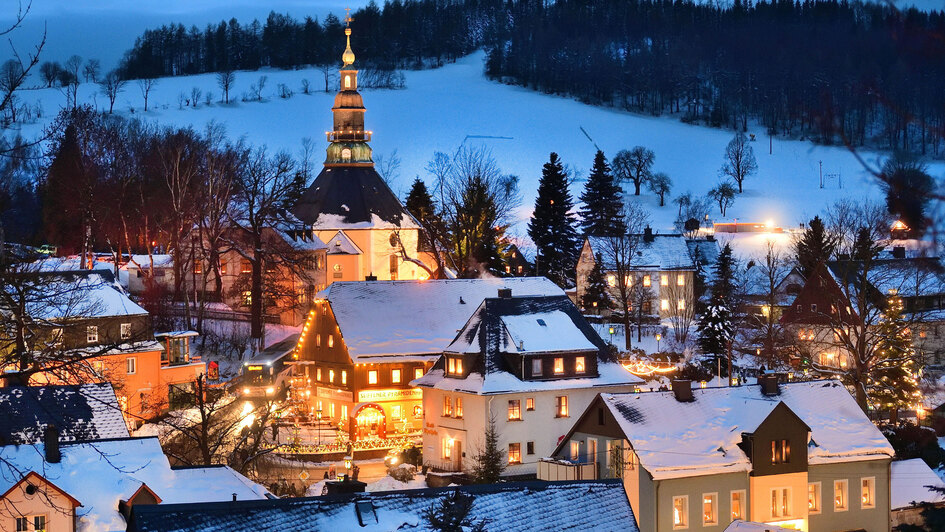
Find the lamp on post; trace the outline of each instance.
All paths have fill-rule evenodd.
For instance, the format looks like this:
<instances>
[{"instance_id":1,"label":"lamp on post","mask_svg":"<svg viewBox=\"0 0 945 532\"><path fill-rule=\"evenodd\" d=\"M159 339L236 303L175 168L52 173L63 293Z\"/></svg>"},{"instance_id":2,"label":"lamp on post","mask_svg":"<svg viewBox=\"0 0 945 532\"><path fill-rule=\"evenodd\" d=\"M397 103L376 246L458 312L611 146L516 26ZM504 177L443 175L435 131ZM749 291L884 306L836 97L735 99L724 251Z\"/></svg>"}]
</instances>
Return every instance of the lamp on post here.
<instances>
[{"instance_id":1,"label":"lamp on post","mask_svg":"<svg viewBox=\"0 0 945 532\"><path fill-rule=\"evenodd\" d=\"M661 352L660 351L660 343L662 336L659 332L655 336L655 338L657 342L657 353Z\"/></svg>"},{"instance_id":2,"label":"lamp on post","mask_svg":"<svg viewBox=\"0 0 945 532\"><path fill-rule=\"evenodd\" d=\"M344 458L344 463L346 471L346 477L350 479L351 477L350 475L351 473L353 458L351 455L346 455Z\"/></svg>"}]
</instances>

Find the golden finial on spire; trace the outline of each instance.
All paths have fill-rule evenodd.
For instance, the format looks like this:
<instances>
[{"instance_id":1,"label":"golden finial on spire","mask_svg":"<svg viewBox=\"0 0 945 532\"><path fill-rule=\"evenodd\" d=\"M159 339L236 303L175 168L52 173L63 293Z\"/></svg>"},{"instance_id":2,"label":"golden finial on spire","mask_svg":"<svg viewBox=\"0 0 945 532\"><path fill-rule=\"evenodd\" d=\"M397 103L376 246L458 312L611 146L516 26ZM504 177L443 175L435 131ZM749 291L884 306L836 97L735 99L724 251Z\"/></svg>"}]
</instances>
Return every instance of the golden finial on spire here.
<instances>
[{"instance_id":1,"label":"golden finial on spire","mask_svg":"<svg viewBox=\"0 0 945 532\"><path fill-rule=\"evenodd\" d=\"M346 14L345 20L346 24L345 32L346 38L346 48L342 57L344 67L353 64L355 60L355 56L350 45L350 36L352 32L349 24L354 20L350 16L350 8L345 8Z\"/></svg>"}]
</instances>

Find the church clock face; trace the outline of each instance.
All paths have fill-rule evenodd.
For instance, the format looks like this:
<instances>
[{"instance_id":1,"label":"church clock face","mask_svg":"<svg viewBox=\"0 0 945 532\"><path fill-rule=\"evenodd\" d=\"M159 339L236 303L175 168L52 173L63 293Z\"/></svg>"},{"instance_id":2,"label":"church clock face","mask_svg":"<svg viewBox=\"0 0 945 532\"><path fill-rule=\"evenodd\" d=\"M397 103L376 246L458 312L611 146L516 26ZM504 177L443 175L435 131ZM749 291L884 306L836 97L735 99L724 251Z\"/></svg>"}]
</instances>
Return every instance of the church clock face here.
<instances>
[{"instance_id":1,"label":"church clock face","mask_svg":"<svg viewBox=\"0 0 945 532\"><path fill-rule=\"evenodd\" d=\"M342 159L342 160L346 162L351 160L351 149L349 148L344 148L341 153Z\"/></svg>"}]
</instances>

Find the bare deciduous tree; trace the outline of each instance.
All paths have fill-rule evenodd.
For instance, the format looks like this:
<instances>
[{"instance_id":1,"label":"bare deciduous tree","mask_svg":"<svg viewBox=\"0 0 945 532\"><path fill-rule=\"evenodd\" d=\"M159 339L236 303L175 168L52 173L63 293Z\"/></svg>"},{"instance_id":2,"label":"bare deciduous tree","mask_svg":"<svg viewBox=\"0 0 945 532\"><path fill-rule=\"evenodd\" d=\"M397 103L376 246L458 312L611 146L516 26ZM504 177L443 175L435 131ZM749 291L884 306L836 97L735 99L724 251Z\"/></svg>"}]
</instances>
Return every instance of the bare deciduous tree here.
<instances>
[{"instance_id":1,"label":"bare deciduous tree","mask_svg":"<svg viewBox=\"0 0 945 532\"><path fill-rule=\"evenodd\" d=\"M228 104L230 91L235 81L235 74L233 70L227 68L220 71L217 75L217 83L221 90L223 95L223 103Z\"/></svg>"},{"instance_id":2,"label":"bare deciduous tree","mask_svg":"<svg viewBox=\"0 0 945 532\"><path fill-rule=\"evenodd\" d=\"M635 202L625 204L622 217L626 225L626 232L620 235L601 239L604 249L599 250L604 260L607 273L614 276L613 281L618 309L622 316L625 333L625 350L631 349L631 312L643 313L642 302L647 295L642 280L635 279L633 263L637 251L642 244L643 232L649 221L649 214ZM642 313L638 318L642 321ZM641 333L638 329L638 338Z\"/></svg>"},{"instance_id":3,"label":"bare deciduous tree","mask_svg":"<svg viewBox=\"0 0 945 532\"><path fill-rule=\"evenodd\" d=\"M149 97L151 92L157 83L157 79L153 78L145 78L138 80L138 86L144 100L144 111L147 112L148 108Z\"/></svg>"},{"instance_id":4,"label":"bare deciduous tree","mask_svg":"<svg viewBox=\"0 0 945 532\"><path fill-rule=\"evenodd\" d=\"M719 176L732 178L737 184L739 193L743 192L743 183L746 178L757 171L758 166L753 151L745 134L741 132L737 132L734 137L727 145L724 156L725 161L719 172Z\"/></svg>"},{"instance_id":5,"label":"bare deciduous tree","mask_svg":"<svg viewBox=\"0 0 945 532\"><path fill-rule=\"evenodd\" d=\"M113 110L114 104L118 96L124 89L126 83L121 77L117 70L112 70L104 77L100 83L101 91L105 95L109 102L109 114L112 114Z\"/></svg>"}]
</instances>

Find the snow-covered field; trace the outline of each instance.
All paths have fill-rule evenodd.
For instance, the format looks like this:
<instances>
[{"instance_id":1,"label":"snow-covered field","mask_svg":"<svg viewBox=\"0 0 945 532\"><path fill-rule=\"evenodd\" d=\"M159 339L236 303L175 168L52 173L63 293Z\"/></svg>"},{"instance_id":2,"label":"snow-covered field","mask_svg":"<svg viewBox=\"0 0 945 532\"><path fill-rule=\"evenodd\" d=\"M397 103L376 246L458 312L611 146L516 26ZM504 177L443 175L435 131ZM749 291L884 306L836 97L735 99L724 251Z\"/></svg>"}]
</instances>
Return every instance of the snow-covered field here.
<instances>
[{"instance_id":1,"label":"snow-covered field","mask_svg":"<svg viewBox=\"0 0 945 532\"><path fill-rule=\"evenodd\" d=\"M687 190L701 196L717 184L723 151L733 132L684 124L672 117L651 117L590 106L571 100L489 81L482 74L484 53L476 53L441 69L406 72L407 90L364 90L367 127L374 131L374 155L389 157L395 150L403 163L392 186L402 197L417 174L430 182L423 168L437 150L452 154L463 145L488 147L504 171L519 176L523 202L517 217L522 221L530 216L542 164L554 150L583 177L588 172L597 144L609 157L621 149L644 145L656 151L655 171L667 172L673 180L673 196ZM116 103L116 112L168 125L203 127L212 120L224 124L231 137L245 136L250 143L298 153L305 137L312 138L320 148L326 145L323 134L330 127L334 85L329 93L301 94L301 79L308 78L314 87L325 86L321 74L312 69L292 71L239 72L236 77L236 101L224 106L213 74L161 79L151 95L148 113L142 113L143 99L136 84L130 82ZM727 215L743 222L770 222L788 228L808 219L841 197L881 200L881 193L875 181L853 154L843 147L816 146L806 141L774 140L769 154L769 141L759 126L750 128L758 140L752 144L758 161L759 173L749 178ZM65 96L55 89L35 89L22 92L23 101L42 101L45 122L65 103ZM670 204L660 208L652 193L635 199L648 205L655 229L670 231L677 209ZM179 109L178 97L195 87L214 94L214 104ZM107 101L94 84L82 84L78 101L107 109ZM239 97L263 75L268 76L263 102L242 102ZM296 93L289 100L277 97L278 84L284 83ZM23 125L24 135L37 135L43 124ZM874 165L883 155L861 151L860 156ZM819 189L820 165L824 173L841 177L825 178L826 188ZM945 165L936 162L931 168L934 175L942 176ZM513 227L513 234L525 236L524 222ZM573 184L573 195L579 196L583 181ZM587 130L593 144L580 129ZM485 139L474 136L502 137Z\"/></svg>"}]
</instances>

